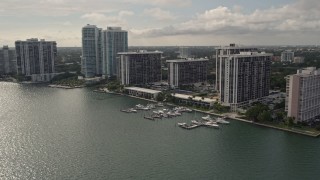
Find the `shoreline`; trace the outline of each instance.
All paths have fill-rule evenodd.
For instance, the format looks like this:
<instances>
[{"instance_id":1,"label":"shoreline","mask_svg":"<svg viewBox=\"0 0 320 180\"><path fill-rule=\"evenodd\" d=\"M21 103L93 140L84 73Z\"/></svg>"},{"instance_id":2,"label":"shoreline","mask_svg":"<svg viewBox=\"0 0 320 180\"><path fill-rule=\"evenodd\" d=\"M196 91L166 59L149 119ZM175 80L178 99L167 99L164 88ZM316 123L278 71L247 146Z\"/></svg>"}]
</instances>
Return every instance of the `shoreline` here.
<instances>
[{"instance_id":1,"label":"shoreline","mask_svg":"<svg viewBox=\"0 0 320 180\"><path fill-rule=\"evenodd\" d=\"M260 123L255 122L240 118L236 117L229 117L227 113L223 114L219 114L211 112L208 112L200 110L193 108L191 108L193 111L200 112L205 114L212 115L216 116L221 117L227 116L228 119L236 120L242 122L255 125L255 126L259 127L270 128L276 130L292 133L316 138L320 136L320 132L316 133L309 131L310 133L302 131L300 131L292 129L288 129L274 126L266 124ZM133 98L147 101L152 102L159 102L154 100L133 96L120 93L109 92L105 91L95 91L95 92L112 94L121 95L122 95ZM170 103L166 103L167 105L172 106L179 106L171 103Z\"/></svg>"}]
</instances>

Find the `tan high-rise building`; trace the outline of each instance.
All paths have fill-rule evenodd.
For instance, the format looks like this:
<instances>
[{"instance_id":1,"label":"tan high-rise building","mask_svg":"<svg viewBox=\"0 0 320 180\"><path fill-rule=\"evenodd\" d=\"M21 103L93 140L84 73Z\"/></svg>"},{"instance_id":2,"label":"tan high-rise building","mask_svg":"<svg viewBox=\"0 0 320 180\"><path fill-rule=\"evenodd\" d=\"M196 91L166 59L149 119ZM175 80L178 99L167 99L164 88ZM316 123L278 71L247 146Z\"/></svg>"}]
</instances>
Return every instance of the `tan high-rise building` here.
<instances>
[{"instance_id":1,"label":"tan high-rise building","mask_svg":"<svg viewBox=\"0 0 320 180\"><path fill-rule=\"evenodd\" d=\"M317 70L315 67L310 67L306 68L297 70L297 74L287 76L287 80L286 93L287 94L286 101L286 111L288 117L294 117L296 122L309 122L314 120L320 116L320 69Z\"/></svg>"}]
</instances>

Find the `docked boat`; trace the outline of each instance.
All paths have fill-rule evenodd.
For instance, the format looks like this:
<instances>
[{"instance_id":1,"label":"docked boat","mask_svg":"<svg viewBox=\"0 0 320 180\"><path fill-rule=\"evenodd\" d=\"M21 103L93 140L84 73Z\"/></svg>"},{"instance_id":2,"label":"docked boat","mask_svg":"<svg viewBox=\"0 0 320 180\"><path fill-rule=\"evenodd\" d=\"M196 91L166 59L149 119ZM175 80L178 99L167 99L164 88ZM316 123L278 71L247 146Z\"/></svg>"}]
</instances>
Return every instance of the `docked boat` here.
<instances>
[{"instance_id":1,"label":"docked boat","mask_svg":"<svg viewBox=\"0 0 320 180\"><path fill-rule=\"evenodd\" d=\"M145 108L143 105L139 104L134 107L137 109L143 110L141 109Z\"/></svg>"},{"instance_id":2,"label":"docked boat","mask_svg":"<svg viewBox=\"0 0 320 180\"><path fill-rule=\"evenodd\" d=\"M152 120L154 121L154 118L150 116L144 116L145 119Z\"/></svg>"},{"instance_id":3,"label":"docked boat","mask_svg":"<svg viewBox=\"0 0 320 180\"><path fill-rule=\"evenodd\" d=\"M177 122L178 126L184 126L188 124L184 123L178 123Z\"/></svg>"},{"instance_id":4,"label":"docked boat","mask_svg":"<svg viewBox=\"0 0 320 180\"><path fill-rule=\"evenodd\" d=\"M219 125L215 123L210 122L206 122L202 125L206 125L204 126L215 128L219 128Z\"/></svg>"},{"instance_id":5,"label":"docked boat","mask_svg":"<svg viewBox=\"0 0 320 180\"><path fill-rule=\"evenodd\" d=\"M156 104L156 106L161 107L165 106L164 105L164 104L160 102Z\"/></svg>"},{"instance_id":6,"label":"docked boat","mask_svg":"<svg viewBox=\"0 0 320 180\"><path fill-rule=\"evenodd\" d=\"M130 108L127 110L133 113L137 113L137 110L133 108Z\"/></svg>"},{"instance_id":7,"label":"docked boat","mask_svg":"<svg viewBox=\"0 0 320 180\"><path fill-rule=\"evenodd\" d=\"M230 124L230 122L225 120L225 118L219 118L221 117L217 118L216 122L222 124Z\"/></svg>"},{"instance_id":8,"label":"docked boat","mask_svg":"<svg viewBox=\"0 0 320 180\"><path fill-rule=\"evenodd\" d=\"M207 115L207 116L202 117L202 119L208 121L213 119L209 116L211 115Z\"/></svg>"}]
</instances>

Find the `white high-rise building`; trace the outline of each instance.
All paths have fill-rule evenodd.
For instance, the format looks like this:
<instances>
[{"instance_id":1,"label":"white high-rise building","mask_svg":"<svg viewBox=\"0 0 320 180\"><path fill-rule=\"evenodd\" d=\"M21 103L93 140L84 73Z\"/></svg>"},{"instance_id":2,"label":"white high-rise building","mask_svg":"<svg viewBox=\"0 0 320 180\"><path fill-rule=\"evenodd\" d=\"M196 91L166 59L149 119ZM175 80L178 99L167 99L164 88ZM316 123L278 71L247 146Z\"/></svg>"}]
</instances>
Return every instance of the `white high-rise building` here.
<instances>
[{"instance_id":1,"label":"white high-rise building","mask_svg":"<svg viewBox=\"0 0 320 180\"><path fill-rule=\"evenodd\" d=\"M127 52L128 50L128 35L127 31L121 29L121 27L108 27L108 29L103 31L103 61L103 74L109 77L112 76L116 76L118 67L117 66L117 57L119 52Z\"/></svg>"},{"instance_id":2,"label":"white high-rise building","mask_svg":"<svg viewBox=\"0 0 320 180\"><path fill-rule=\"evenodd\" d=\"M191 55L189 47L186 47L183 46L179 47L179 54L178 58L180 58L185 59L190 58Z\"/></svg>"},{"instance_id":3,"label":"white high-rise building","mask_svg":"<svg viewBox=\"0 0 320 180\"><path fill-rule=\"evenodd\" d=\"M108 27L106 31L94 25L88 25L82 28L82 73L87 77L93 77L97 75L101 75L110 77L111 76L115 76L117 73L117 52L128 52L128 38L127 31L122 30L121 27Z\"/></svg>"},{"instance_id":4,"label":"white high-rise building","mask_svg":"<svg viewBox=\"0 0 320 180\"><path fill-rule=\"evenodd\" d=\"M291 75L286 78L287 82L286 87L286 108L285 108L288 117L294 117L296 122L309 122L316 119L320 117L320 69L317 70L315 67L310 67L306 68L297 70L297 74Z\"/></svg>"},{"instance_id":5,"label":"white high-rise building","mask_svg":"<svg viewBox=\"0 0 320 180\"><path fill-rule=\"evenodd\" d=\"M15 50L10 50L8 46L3 46L2 50L1 48L0 51L0 75L5 74L15 74L17 73L16 66L16 55Z\"/></svg>"},{"instance_id":6,"label":"white high-rise building","mask_svg":"<svg viewBox=\"0 0 320 180\"><path fill-rule=\"evenodd\" d=\"M272 54L263 53L258 53L256 48L237 47L232 43L229 47L221 47L216 49L217 57L216 55L217 73L216 88L218 88L220 95L220 101L223 105L230 106L232 111L236 111L240 107L242 106L258 100L261 98L269 95L270 79L270 70L271 60Z\"/></svg>"},{"instance_id":7,"label":"white high-rise building","mask_svg":"<svg viewBox=\"0 0 320 180\"><path fill-rule=\"evenodd\" d=\"M281 62L290 62L290 63L294 61L294 52L288 50L286 51L285 51L281 53Z\"/></svg>"},{"instance_id":8,"label":"white high-rise building","mask_svg":"<svg viewBox=\"0 0 320 180\"><path fill-rule=\"evenodd\" d=\"M82 73L87 77L93 77L97 75L102 74L102 69L103 65L102 58L102 29L98 28L94 25L89 25L88 23L88 25L82 28L82 48L81 67Z\"/></svg>"},{"instance_id":9,"label":"white high-rise building","mask_svg":"<svg viewBox=\"0 0 320 180\"><path fill-rule=\"evenodd\" d=\"M56 56L57 56L57 51L56 42L54 41L46 41L43 39L39 40L35 38L31 39L27 39L26 41L16 41L15 44L16 53L17 61L17 72L19 75L23 75L30 76L34 74L42 75L47 74L51 74L55 72L55 68L54 68Z\"/></svg>"}]
</instances>

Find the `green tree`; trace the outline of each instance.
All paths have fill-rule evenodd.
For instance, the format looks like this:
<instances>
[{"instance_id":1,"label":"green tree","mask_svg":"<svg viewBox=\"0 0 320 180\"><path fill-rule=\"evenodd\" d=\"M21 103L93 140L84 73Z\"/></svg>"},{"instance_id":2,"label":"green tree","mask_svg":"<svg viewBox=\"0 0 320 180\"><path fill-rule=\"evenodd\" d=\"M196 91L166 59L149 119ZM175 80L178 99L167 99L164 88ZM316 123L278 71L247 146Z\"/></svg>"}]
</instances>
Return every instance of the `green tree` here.
<instances>
[{"instance_id":1,"label":"green tree","mask_svg":"<svg viewBox=\"0 0 320 180\"><path fill-rule=\"evenodd\" d=\"M288 127L292 127L294 124L294 122L295 118L293 117L288 117L285 119L285 123Z\"/></svg>"},{"instance_id":2,"label":"green tree","mask_svg":"<svg viewBox=\"0 0 320 180\"><path fill-rule=\"evenodd\" d=\"M264 112L260 113L259 114L257 117L258 121L262 121L260 122L267 121L272 121L271 113L268 111L262 111Z\"/></svg>"},{"instance_id":3,"label":"green tree","mask_svg":"<svg viewBox=\"0 0 320 180\"><path fill-rule=\"evenodd\" d=\"M268 113L269 109L268 106L267 106L263 104L259 103L249 109L247 110L246 114L245 114L247 118L254 121L258 121L258 119L259 121L258 116L265 111L267 111Z\"/></svg>"}]
</instances>

